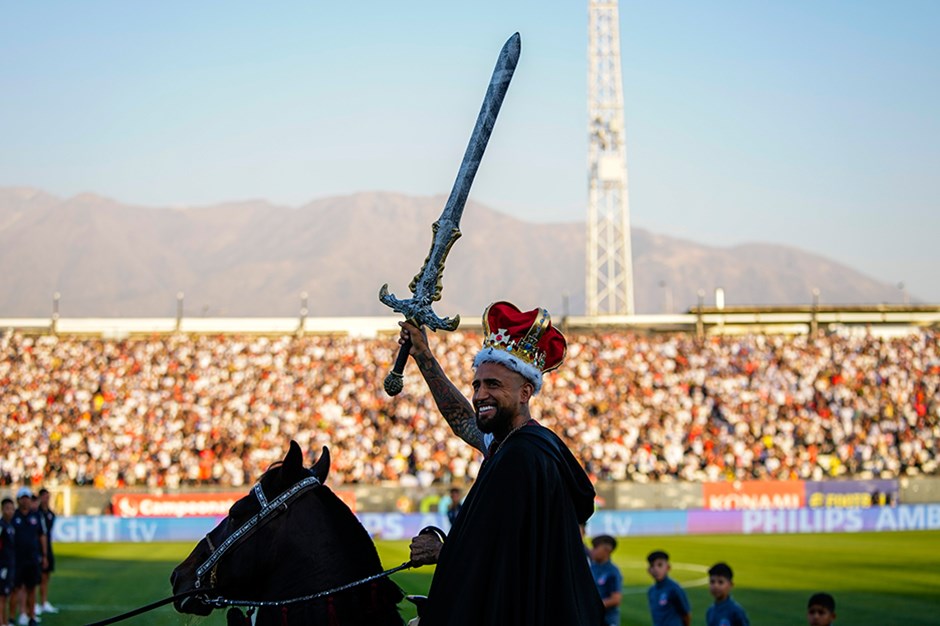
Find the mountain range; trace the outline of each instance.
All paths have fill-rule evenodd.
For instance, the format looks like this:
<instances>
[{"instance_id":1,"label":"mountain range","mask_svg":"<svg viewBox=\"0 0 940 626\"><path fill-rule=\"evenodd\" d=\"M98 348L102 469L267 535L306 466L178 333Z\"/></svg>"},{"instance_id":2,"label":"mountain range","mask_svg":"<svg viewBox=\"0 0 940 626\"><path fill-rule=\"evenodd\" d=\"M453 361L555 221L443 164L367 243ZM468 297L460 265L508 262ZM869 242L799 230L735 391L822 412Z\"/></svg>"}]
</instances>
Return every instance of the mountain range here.
<instances>
[{"instance_id":1,"label":"mountain range","mask_svg":"<svg viewBox=\"0 0 940 626\"><path fill-rule=\"evenodd\" d=\"M130 205L90 193L63 199L30 187L0 188L0 317L47 317L51 314L53 293L61 293L60 314L64 317L170 317L176 314L178 292L183 292L185 316L296 316L301 306L300 293L307 292L310 316L375 316L390 312L376 296L384 282L398 298L409 297L408 284L421 267L431 244L431 226L447 200L444 196L418 197L386 192L369 192L319 199L295 208L255 200L186 208L161 208ZM727 305L803 305L811 303L813 288L820 289L820 302L828 304L872 304L898 301L898 290L818 254L793 247L758 243L719 248L632 228L632 245L636 311L640 313L682 312L697 303L702 289L706 304L714 304L714 288L722 287ZM442 300L433 306L438 315L478 315L491 300L508 299L527 309L542 306L559 313L585 313L585 222L547 224L524 222L471 200L464 211L461 236L447 258Z\"/></svg>"}]
</instances>

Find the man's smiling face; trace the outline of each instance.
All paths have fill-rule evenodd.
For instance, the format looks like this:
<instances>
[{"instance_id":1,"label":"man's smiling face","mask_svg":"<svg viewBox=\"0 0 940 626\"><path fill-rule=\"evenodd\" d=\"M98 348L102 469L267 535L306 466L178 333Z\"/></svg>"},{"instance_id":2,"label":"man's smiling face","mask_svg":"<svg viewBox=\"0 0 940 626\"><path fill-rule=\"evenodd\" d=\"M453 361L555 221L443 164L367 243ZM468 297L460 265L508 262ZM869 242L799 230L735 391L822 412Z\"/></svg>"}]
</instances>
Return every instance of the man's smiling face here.
<instances>
[{"instance_id":1,"label":"man's smiling face","mask_svg":"<svg viewBox=\"0 0 940 626\"><path fill-rule=\"evenodd\" d=\"M473 392L472 400L476 415L476 423L481 432L505 436L513 427L514 419L520 414L521 408L532 395L533 385L519 374L498 363L483 363L477 368L473 382Z\"/></svg>"}]
</instances>

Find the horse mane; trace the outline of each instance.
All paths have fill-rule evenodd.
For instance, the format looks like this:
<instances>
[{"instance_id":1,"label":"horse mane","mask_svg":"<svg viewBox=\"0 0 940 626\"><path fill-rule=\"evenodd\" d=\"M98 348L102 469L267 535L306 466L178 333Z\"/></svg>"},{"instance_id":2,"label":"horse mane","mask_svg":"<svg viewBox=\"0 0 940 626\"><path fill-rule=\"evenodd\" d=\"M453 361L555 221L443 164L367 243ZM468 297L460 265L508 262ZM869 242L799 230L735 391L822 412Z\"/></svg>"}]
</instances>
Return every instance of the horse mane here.
<instances>
[{"instance_id":1,"label":"horse mane","mask_svg":"<svg viewBox=\"0 0 940 626\"><path fill-rule=\"evenodd\" d=\"M343 523L338 526L339 535L338 540L343 541L345 545L358 548L348 557L356 562L374 562L377 569L374 573L381 571L381 564L378 552L371 538L359 520L344 502L331 490L326 485L322 485L318 490L319 499L329 513L337 515L337 519L343 519ZM368 541L361 540L366 537Z\"/></svg>"}]
</instances>

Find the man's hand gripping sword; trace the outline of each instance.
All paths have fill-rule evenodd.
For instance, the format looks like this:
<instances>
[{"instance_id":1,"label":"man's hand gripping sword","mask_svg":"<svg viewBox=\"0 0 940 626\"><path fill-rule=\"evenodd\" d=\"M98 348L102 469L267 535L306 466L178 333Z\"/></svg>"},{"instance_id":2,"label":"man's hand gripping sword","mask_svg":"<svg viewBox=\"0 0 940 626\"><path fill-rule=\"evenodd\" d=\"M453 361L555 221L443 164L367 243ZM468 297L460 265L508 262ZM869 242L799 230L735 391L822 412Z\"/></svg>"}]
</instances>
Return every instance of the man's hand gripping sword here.
<instances>
[{"instance_id":1,"label":"man's hand gripping sword","mask_svg":"<svg viewBox=\"0 0 940 626\"><path fill-rule=\"evenodd\" d=\"M400 300L388 292L388 284L383 285L379 293L379 300L418 326L425 326L433 330L443 329L454 331L459 324L459 317L440 319L432 309L432 303L441 299L444 263L452 245L460 236L459 224L469 191L489 139L502 103L517 64L521 48L521 38L517 32L503 45L471 137L449 198L438 220L432 225L433 235L431 248L422 268L409 285L413 298ZM384 386L388 395L397 395L403 388L403 372L411 346L409 341L401 346L393 370L385 377Z\"/></svg>"}]
</instances>

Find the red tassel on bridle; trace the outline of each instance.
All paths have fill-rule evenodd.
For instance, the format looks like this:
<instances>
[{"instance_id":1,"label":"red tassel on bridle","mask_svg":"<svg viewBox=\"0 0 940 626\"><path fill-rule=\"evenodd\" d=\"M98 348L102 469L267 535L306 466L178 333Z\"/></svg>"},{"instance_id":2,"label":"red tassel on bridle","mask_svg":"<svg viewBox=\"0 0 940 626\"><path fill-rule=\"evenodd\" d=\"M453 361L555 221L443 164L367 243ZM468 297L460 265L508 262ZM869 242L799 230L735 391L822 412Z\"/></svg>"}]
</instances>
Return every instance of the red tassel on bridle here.
<instances>
[{"instance_id":1,"label":"red tassel on bridle","mask_svg":"<svg viewBox=\"0 0 940 626\"><path fill-rule=\"evenodd\" d=\"M327 608L328 622L329 626L340 626L338 617L335 605L333 595L327 597Z\"/></svg>"}]
</instances>

